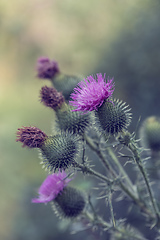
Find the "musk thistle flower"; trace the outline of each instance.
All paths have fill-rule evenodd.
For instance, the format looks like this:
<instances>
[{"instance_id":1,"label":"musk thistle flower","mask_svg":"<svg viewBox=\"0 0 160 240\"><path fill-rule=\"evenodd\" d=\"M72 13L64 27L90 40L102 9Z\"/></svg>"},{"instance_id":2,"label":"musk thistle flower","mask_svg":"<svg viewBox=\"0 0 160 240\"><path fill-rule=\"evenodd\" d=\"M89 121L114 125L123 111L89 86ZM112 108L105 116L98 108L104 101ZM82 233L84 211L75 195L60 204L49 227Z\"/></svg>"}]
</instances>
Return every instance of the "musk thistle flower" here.
<instances>
[{"instance_id":1,"label":"musk thistle flower","mask_svg":"<svg viewBox=\"0 0 160 240\"><path fill-rule=\"evenodd\" d=\"M35 203L46 203L51 201L55 199L60 192L64 189L71 180L67 178L67 173L66 175L65 171L60 172L60 171L51 175L48 175L46 179L44 181L40 187L38 192L39 196L40 197L32 199L32 202Z\"/></svg>"},{"instance_id":2,"label":"musk thistle flower","mask_svg":"<svg viewBox=\"0 0 160 240\"><path fill-rule=\"evenodd\" d=\"M72 179L68 179L66 174L63 170L62 172L58 172L48 176L44 181L40 187L38 191L39 196L38 198L34 198L32 199L32 203L46 203L51 202L54 210L56 214L60 217L71 218L77 217L83 210L85 206L85 199L84 194L80 191L72 187L67 186L68 184Z\"/></svg>"},{"instance_id":3,"label":"musk thistle flower","mask_svg":"<svg viewBox=\"0 0 160 240\"><path fill-rule=\"evenodd\" d=\"M86 112L96 110L101 106L106 99L110 100L114 90L114 87L113 78L111 79L108 78L106 83L105 75L105 73L103 77L101 73L98 73L95 78L91 75L89 76L78 84L76 88L74 88L74 92L71 95L72 100L68 103L76 108L72 111L81 111Z\"/></svg>"}]
</instances>

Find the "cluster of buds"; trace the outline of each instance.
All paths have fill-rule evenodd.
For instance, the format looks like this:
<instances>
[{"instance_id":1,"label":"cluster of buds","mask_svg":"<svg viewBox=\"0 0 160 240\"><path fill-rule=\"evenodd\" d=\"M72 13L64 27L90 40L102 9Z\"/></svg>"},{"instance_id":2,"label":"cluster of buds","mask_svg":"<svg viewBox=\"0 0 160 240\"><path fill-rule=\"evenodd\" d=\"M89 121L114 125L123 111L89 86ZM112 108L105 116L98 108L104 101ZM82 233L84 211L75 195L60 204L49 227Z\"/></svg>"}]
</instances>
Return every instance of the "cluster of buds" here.
<instances>
[{"instance_id":1,"label":"cluster of buds","mask_svg":"<svg viewBox=\"0 0 160 240\"><path fill-rule=\"evenodd\" d=\"M101 74L97 74L96 76L89 76L83 80L79 77L62 74L59 69L58 62L49 60L48 58L43 57L38 60L37 67L37 77L43 79L49 79L53 85L52 87L45 86L40 89L40 99L41 103L53 110L56 116L56 122L57 132L53 135L49 136L37 127L31 126L18 128L16 142L21 142L23 147L34 148L39 149L43 165L47 169L49 174L39 189L39 197L32 199L32 202L37 203L44 203L51 202L56 213L61 217L74 218L78 216L84 211L86 204L85 195L80 191L67 185L73 179L69 179L67 172L68 171L76 169L78 159L77 157L80 153L81 146L84 140L84 137L88 129L96 128L105 135L115 135L127 129L131 121L131 115L129 112L130 109L123 102L113 98L114 86L113 78L107 78Z\"/></svg>"}]
</instances>

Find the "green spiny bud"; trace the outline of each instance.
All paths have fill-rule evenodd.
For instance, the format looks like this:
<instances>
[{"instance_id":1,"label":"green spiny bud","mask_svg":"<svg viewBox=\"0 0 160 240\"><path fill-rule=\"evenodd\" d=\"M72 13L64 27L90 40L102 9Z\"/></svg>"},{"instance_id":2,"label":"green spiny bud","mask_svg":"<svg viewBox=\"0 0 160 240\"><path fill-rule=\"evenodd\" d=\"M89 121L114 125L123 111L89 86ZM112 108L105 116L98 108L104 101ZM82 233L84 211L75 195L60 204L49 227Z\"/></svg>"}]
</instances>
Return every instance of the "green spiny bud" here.
<instances>
[{"instance_id":1,"label":"green spiny bud","mask_svg":"<svg viewBox=\"0 0 160 240\"><path fill-rule=\"evenodd\" d=\"M143 123L140 129L140 136L142 145L146 148L152 149L151 150L156 152L160 151L160 118L155 116L150 116L152 117L148 117Z\"/></svg>"},{"instance_id":2,"label":"green spiny bud","mask_svg":"<svg viewBox=\"0 0 160 240\"><path fill-rule=\"evenodd\" d=\"M58 119L58 127L62 130L67 131L71 133L83 134L87 128L91 125L91 113L89 113L83 114L79 112L71 111L72 109L72 107L65 104L62 108L57 110L56 113L56 115Z\"/></svg>"},{"instance_id":3,"label":"green spiny bud","mask_svg":"<svg viewBox=\"0 0 160 240\"><path fill-rule=\"evenodd\" d=\"M74 166L76 157L79 151L79 139L77 136L69 134L70 133L62 133L57 135L48 137L43 143L43 144L40 148L40 150L44 165L51 171L53 170L55 171L61 169L65 170L67 168L71 166Z\"/></svg>"},{"instance_id":4,"label":"green spiny bud","mask_svg":"<svg viewBox=\"0 0 160 240\"><path fill-rule=\"evenodd\" d=\"M121 101L114 99L111 101L106 101L100 106L96 112L96 116L101 127L105 132L108 135L113 135L117 134L122 131L127 129L131 121L131 113L129 113L130 109Z\"/></svg>"},{"instance_id":5,"label":"green spiny bud","mask_svg":"<svg viewBox=\"0 0 160 240\"><path fill-rule=\"evenodd\" d=\"M53 204L53 208L56 214L57 215L61 218L74 218L80 215L82 212L84 208L86 203L84 194L80 191L72 187L67 186L67 187L64 188L62 192L58 194L58 196L54 199Z\"/></svg>"},{"instance_id":6,"label":"green spiny bud","mask_svg":"<svg viewBox=\"0 0 160 240\"><path fill-rule=\"evenodd\" d=\"M60 74L58 74L54 77L52 81L54 86L58 91L63 93L63 95L67 101L68 100L70 99L70 95L75 87L79 82L83 80L83 78L75 76L69 75L67 75L59 73Z\"/></svg>"},{"instance_id":7,"label":"green spiny bud","mask_svg":"<svg viewBox=\"0 0 160 240\"><path fill-rule=\"evenodd\" d=\"M61 131L62 130L67 131L71 133L74 133L83 134L86 129L90 124L91 126L91 113L89 113L83 114L79 112L71 111L73 109L71 106L67 105L62 94L55 89L56 88L50 87L45 86L41 88L40 95L41 102L46 106L53 109L55 111L57 118L57 124Z\"/></svg>"}]
</instances>

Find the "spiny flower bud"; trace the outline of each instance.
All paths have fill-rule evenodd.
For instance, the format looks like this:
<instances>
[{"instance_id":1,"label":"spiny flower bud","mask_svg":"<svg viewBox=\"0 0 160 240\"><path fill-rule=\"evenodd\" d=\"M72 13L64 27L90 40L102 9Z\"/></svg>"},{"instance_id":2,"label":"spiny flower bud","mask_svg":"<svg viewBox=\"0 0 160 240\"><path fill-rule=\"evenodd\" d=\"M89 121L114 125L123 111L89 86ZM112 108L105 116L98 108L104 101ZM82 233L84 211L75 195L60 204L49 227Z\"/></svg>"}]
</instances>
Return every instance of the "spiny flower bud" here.
<instances>
[{"instance_id":1,"label":"spiny flower bud","mask_svg":"<svg viewBox=\"0 0 160 240\"><path fill-rule=\"evenodd\" d=\"M140 137L142 145L146 148L152 149L151 150L156 152L160 151L160 118L155 116L150 116L152 117L148 117L143 123L140 129Z\"/></svg>"},{"instance_id":2,"label":"spiny flower bud","mask_svg":"<svg viewBox=\"0 0 160 240\"><path fill-rule=\"evenodd\" d=\"M64 108L59 109L56 111L56 115L58 119L58 125L61 130L67 131L74 134L80 134L80 135L84 133L86 129L90 127L91 125L92 120L90 119L92 118L90 113L84 114L79 113L81 112L73 112L70 110L74 109L70 106L69 106L66 104Z\"/></svg>"},{"instance_id":3,"label":"spiny flower bud","mask_svg":"<svg viewBox=\"0 0 160 240\"><path fill-rule=\"evenodd\" d=\"M57 74L52 81L53 84L55 88L59 91L63 93L63 97L64 96L66 100L70 100L70 95L73 91L74 87L81 81L82 81L82 78L77 76L71 75L60 74L62 73L58 74Z\"/></svg>"},{"instance_id":4,"label":"spiny flower bud","mask_svg":"<svg viewBox=\"0 0 160 240\"><path fill-rule=\"evenodd\" d=\"M121 101L114 99L113 98L112 102L106 100L98 109L95 113L96 113L96 116L101 127L105 132L108 136L110 134L112 135L117 134L122 131L127 129L131 121L131 113L129 113L130 109L126 109L129 108Z\"/></svg>"},{"instance_id":5,"label":"spiny flower bud","mask_svg":"<svg viewBox=\"0 0 160 240\"><path fill-rule=\"evenodd\" d=\"M40 57L37 62L37 76L42 79L54 79L52 78L56 76L55 75L59 73L59 69L58 64L57 62L53 60L51 61L49 58L45 57Z\"/></svg>"},{"instance_id":6,"label":"spiny flower bud","mask_svg":"<svg viewBox=\"0 0 160 240\"><path fill-rule=\"evenodd\" d=\"M40 150L41 155L43 159L44 166L46 166L50 171L54 170L55 171L59 169L65 170L67 168L71 166L74 166L76 157L79 151L79 138L75 135L67 133L63 133L53 136L49 136L49 137L43 132L39 129L35 127L25 127L23 128L19 128L17 133L17 137L18 137L16 141L21 141L19 142L23 143L23 147L35 148L39 148Z\"/></svg>"},{"instance_id":7,"label":"spiny flower bud","mask_svg":"<svg viewBox=\"0 0 160 240\"><path fill-rule=\"evenodd\" d=\"M84 208L86 203L84 194L80 191L72 187L66 186L68 187L64 188L62 192L57 196L53 202L53 208L55 212L60 218L64 217L65 218L74 218L80 215L82 212Z\"/></svg>"},{"instance_id":8,"label":"spiny flower bud","mask_svg":"<svg viewBox=\"0 0 160 240\"><path fill-rule=\"evenodd\" d=\"M31 148L40 148L43 144L47 137L47 135L42 131L38 128L36 127L21 127L23 128L18 128L17 135L17 140L16 138L17 143L18 141L22 143L23 143L22 147L26 147L24 146Z\"/></svg>"},{"instance_id":9,"label":"spiny flower bud","mask_svg":"<svg viewBox=\"0 0 160 240\"><path fill-rule=\"evenodd\" d=\"M57 110L57 109L61 108L61 107L65 101L64 97L63 97L62 93L58 92L55 88L51 87L49 87L45 86L41 88L40 95L41 101L44 105L53 109L53 110Z\"/></svg>"},{"instance_id":10,"label":"spiny flower bud","mask_svg":"<svg viewBox=\"0 0 160 240\"><path fill-rule=\"evenodd\" d=\"M54 88L45 86L46 87L42 87L40 94L41 101L44 105L53 109L54 110L55 110L58 121L57 121L59 129L62 130L67 131L71 133L74 133L83 134L87 127L90 125L91 121L91 116L88 112L88 114L82 114L78 112L74 112L70 110L74 109L72 107L67 105L64 101L64 99L63 95Z\"/></svg>"},{"instance_id":11,"label":"spiny flower bud","mask_svg":"<svg viewBox=\"0 0 160 240\"><path fill-rule=\"evenodd\" d=\"M44 166L51 171L53 170L55 171L59 169L63 169L64 170L70 167L70 166L74 166L76 162L76 157L79 151L79 138L77 138L77 136L69 134L70 133L62 133L57 135L48 137L44 142L40 149L41 157L42 157Z\"/></svg>"}]
</instances>

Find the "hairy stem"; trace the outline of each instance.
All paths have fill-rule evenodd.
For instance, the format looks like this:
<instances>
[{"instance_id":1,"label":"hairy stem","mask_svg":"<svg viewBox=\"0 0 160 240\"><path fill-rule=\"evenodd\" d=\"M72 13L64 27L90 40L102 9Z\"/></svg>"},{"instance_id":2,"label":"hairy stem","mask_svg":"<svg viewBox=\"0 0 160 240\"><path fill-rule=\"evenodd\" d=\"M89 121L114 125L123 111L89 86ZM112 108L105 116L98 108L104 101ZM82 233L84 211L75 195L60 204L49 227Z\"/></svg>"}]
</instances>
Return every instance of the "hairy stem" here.
<instances>
[{"instance_id":1,"label":"hairy stem","mask_svg":"<svg viewBox=\"0 0 160 240\"><path fill-rule=\"evenodd\" d=\"M125 139L126 133L123 133L122 135L123 143L132 153L134 159L142 175L145 182L146 186L150 199L150 200L152 204L153 209L157 219L157 223L159 223L160 221L160 214L158 208L158 207L154 198L151 187L150 186L148 177L139 153L139 149L137 145L133 139L132 139L130 134L127 131L127 139L130 135L130 141L125 142Z\"/></svg>"}]
</instances>

